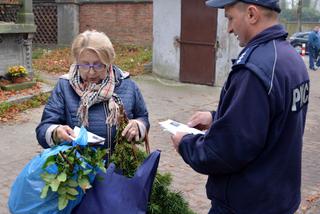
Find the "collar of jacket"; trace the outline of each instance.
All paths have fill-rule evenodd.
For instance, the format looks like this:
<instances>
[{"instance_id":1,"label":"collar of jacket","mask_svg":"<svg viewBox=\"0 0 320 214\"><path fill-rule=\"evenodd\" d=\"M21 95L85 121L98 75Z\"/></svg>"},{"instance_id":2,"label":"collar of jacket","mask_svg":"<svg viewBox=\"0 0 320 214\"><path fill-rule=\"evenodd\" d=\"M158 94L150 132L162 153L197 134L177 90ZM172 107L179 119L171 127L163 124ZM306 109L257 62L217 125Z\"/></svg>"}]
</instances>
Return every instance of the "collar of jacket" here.
<instances>
[{"instance_id":1,"label":"collar of jacket","mask_svg":"<svg viewBox=\"0 0 320 214\"><path fill-rule=\"evenodd\" d=\"M112 65L115 76L115 82L116 86L115 84L116 87L120 85L123 79L129 78L130 74L128 73L129 72L123 71L118 67L116 65Z\"/></svg>"},{"instance_id":2,"label":"collar of jacket","mask_svg":"<svg viewBox=\"0 0 320 214\"><path fill-rule=\"evenodd\" d=\"M250 41L247 45L245 49L248 47L249 47L261 44L275 39L286 39L286 38L288 35L283 26L279 24L278 24L264 30L251 39Z\"/></svg>"},{"instance_id":3,"label":"collar of jacket","mask_svg":"<svg viewBox=\"0 0 320 214\"><path fill-rule=\"evenodd\" d=\"M264 30L258 34L252 39L250 41L246 46L247 47L243 48L239 55L237 59L232 59L232 63L234 64L238 64L242 61L244 63L254 49L261 44L276 39L286 39L286 38L288 34L282 25L278 24L268 28Z\"/></svg>"}]
</instances>

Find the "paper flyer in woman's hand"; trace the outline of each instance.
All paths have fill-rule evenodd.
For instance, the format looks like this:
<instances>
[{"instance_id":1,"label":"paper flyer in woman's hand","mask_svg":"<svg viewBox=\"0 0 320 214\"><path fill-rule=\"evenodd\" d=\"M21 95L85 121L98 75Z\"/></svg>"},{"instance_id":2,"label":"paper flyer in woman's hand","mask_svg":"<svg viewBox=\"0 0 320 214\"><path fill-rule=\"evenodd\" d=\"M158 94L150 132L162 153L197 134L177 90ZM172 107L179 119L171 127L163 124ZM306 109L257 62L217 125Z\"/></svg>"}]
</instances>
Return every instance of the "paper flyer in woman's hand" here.
<instances>
[{"instance_id":1,"label":"paper flyer in woman's hand","mask_svg":"<svg viewBox=\"0 0 320 214\"><path fill-rule=\"evenodd\" d=\"M105 138L102 137L92 133L88 131L87 130L88 138L88 143L104 143L105 139ZM80 131L80 128L76 126L74 128L74 132L76 136L78 136Z\"/></svg>"}]
</instances>

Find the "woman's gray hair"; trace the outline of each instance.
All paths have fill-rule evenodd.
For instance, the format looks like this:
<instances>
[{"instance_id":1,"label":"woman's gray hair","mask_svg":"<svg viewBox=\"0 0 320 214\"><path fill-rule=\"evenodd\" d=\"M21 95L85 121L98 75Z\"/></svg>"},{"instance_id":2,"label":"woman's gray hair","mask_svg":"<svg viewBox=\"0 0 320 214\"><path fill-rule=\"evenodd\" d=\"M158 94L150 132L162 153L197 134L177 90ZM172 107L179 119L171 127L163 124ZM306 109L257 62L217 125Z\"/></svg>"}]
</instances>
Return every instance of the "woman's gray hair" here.
<instances>
[{"instance_id":1,"label":"woman's gray hair","mask_svg":"<svg viewBox=\"0 0 320 214\"><path fill-rule=\"evenodd\" d=\"M73 59L76 62L81 53L85 50L91 50L97 53L102 63L107 64L105 65L111 64L114 62L115 58L115 52L112 44L109 38L105 33L96 31L94 30L88 30L84 32L79 34L74 40L71 47L71 51Z\"/></svg>"}]
</instances>

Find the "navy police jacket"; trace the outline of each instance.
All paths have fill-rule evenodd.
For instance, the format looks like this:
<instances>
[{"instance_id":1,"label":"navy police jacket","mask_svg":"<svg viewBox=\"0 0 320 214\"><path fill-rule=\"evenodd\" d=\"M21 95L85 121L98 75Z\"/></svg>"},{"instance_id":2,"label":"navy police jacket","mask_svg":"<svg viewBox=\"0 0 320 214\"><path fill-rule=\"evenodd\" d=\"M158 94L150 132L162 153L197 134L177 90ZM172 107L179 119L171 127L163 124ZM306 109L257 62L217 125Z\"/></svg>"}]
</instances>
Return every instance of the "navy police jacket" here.
<instances>
[{"instance_id":1,"label":"navy police jacket","mask_svg":"<svg viewBox=\"0 0 320 214\"><path fill-rule=\"evenodd\" d=\"M203 135L184 135L179 146L179 151L185 162L198 172L209 175L206 187L208 198L212 200L213 210L225 210L221 213L254 214L280 214L292 213L298 208L300 201L302 139L304 131L309 93L309 79L305 65L301 58L286 40L287 34L281 25L274 25L255 36L243 50L234 64L222 91L218 107L209 130Z\"/></svg>"},{"instance_id":2,"label":"navy police jacket","mask_svg":"<svg viewBox=\"0 0 320 214\"><path fill-rule=\"evenodd\" d=\"M47 103L43 112L41 122L36 129L37 138L40 145L45 148L49 147L46 141L46 132L49 127L54 124L64 124L69 125L72 129L75 126L81 126L77 116L77 112L80 102L80 98L71 86L68 79L60 78ZM148 112L142 95L136 83L129 78L129 75L125 75L118 67L113 66L114 74L115 72L116 83L114 92L120 97L123 103L125 111L129 119L138 119L143 122L147 130L149 130L149 126ZM87 130L105 138L106 138L106 147L113 149L113 143L116 132L116 128L114 126L110 129L107 128L106 119L106 115L107 113L103 103L97 103L90 107L88 120L89 124Z\"/></svg>"}]
</instances>

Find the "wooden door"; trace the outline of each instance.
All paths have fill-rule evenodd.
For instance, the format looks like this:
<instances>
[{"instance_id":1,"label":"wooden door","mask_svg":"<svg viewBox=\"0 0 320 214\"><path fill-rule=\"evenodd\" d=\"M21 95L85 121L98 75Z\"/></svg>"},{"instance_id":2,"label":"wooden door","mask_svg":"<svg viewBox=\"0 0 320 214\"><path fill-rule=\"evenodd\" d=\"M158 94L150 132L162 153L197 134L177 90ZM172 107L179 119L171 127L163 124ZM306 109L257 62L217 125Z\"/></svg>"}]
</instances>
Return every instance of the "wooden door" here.
<instances>
[{"instance_id":1,"label":"wooden door","mask_svg":"<svg viewBox=\"0 0 320 214\"><path fill-rule=\"evenodd\" d=\"M206 6L204 0L181 0L181 33L179 43L180 41L180 81L185 82L209 85L213 85L215 80L215 46L216 40L217 18L217 9Z\"/></svg>"}]
</instances>

